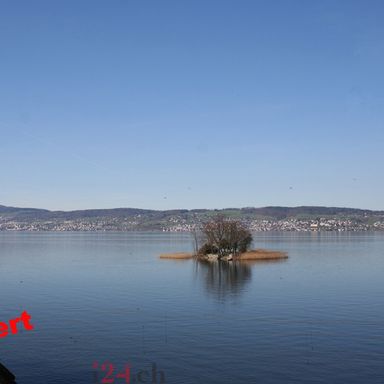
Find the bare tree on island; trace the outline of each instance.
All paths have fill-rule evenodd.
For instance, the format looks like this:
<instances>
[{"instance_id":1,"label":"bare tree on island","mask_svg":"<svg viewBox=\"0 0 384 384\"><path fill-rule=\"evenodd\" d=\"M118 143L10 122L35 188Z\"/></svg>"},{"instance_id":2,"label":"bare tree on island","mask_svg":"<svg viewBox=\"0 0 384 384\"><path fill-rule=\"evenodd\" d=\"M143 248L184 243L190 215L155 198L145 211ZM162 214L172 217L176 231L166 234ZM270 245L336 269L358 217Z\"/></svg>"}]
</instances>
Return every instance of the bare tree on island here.
<instances>
[{"instance_id":1,"label":"bare tree on island","mask_svg":"<svg viewBox=\"0 0 384 384\"><path fill-rule=\"evenodd\" d=\"M197 256L199 253L200 246L202 243L202 237L203 235L200 227L196 225L195 225L192 230L191 232L193 243L194 256Z\"/></svg>"},{"instance_id":2,"label":"bare tree on island","mask_svg":"<svg viewBox=\"0 0 384 384\"><path fill-rule=\"evenodd\" d=\"M203 225L202 232L205 238L205 243L199 250L199 255L215 254L220 259L225 256L231 255L234 256L247 251L252 242L252 237L251 233L246 226L237 220L227 219L222 215L218 215L214 218Z\"/></svg>"}]
</instances>

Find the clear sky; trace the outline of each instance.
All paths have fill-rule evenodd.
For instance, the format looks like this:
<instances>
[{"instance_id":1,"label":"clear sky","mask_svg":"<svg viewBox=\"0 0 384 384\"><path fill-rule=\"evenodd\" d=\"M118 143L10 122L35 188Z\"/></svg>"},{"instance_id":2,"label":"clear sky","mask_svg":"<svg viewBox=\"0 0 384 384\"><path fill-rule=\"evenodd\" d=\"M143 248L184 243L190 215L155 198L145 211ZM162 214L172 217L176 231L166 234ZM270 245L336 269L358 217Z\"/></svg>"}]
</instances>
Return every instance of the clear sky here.
<instances>
[{"instance_id":1,"label":"clear sky","mask_svg":"<svg viewBox=\"0 0 384 384\"><path fill-rule=\"evenodd\" d=\"M211 208L278 205L321 205L384 209L384 2L380 0L311 1L301 0L173 0L114 0L10 1L0 0L0 204L57 209L132 207L161 209L184 208Z\"/></svg>"}]
</instances>

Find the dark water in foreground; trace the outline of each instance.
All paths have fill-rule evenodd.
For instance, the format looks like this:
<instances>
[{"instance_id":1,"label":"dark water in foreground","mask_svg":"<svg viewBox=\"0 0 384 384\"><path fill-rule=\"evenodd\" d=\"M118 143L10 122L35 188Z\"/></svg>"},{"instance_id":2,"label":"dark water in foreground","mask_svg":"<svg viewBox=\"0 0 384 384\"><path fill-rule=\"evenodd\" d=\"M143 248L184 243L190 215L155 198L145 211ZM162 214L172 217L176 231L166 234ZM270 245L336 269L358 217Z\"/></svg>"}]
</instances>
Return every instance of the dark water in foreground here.
<instances>
[{"instance_id":1,"label":"dark water in foreground","mask_svg":"<svg viewBox=\"0 0 384 384\"><path fill-rule=\"evenodd\" d=\"M99 383L104 376L100 368L104 361L110 361L115 367L113 381L103 381L123 384L130 381L115 376L122 372L126 363L131 365L131 382L152 382L151 363L157 363L156 382L160 383L162 370L166 383L205 384L258 383L384 383L384 234L305 234L277 233L255 234L256 246L289 251L288 261L239 265L229 268L196 264L192 261L158 260L160 252L190 250L192 243L186 234L135 233L0 233L0 322L19 316L24 309L31 314L35 330L0 338L0 361L16 374L18 384L95 383L93 363L99 362Z\"/></svg>"}]
</instances>

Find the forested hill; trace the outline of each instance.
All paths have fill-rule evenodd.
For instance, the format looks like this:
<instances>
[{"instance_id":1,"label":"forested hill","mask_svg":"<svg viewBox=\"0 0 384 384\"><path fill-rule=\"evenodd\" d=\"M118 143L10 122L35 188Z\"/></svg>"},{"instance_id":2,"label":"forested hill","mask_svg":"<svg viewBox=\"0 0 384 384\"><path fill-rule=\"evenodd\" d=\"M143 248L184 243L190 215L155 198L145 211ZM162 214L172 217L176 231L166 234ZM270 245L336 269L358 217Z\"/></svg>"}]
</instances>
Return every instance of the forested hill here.
<instances>
[{"instance_id":1,"label":"forested hill","mask_svg":"<svg viewBox=\"0 0 384 384\"><path fill-rule=\"evenodd\" d=\"M187 231L207 220L213 215L220 214L243 221L255 230L304 230L316 227L329 230L364 230L384 228L384 211L377 211L348 208L307 206L293 207L273 207L253 208L255 207L216 209L199 209L155 210L131 208L97 209L66 211L52 211L44 209L11 207L0 205L0 230L56 230L60 231L81 230L87 231L98 230L158 230Z\"/></svg>"},{"instance_id":2,"label":"forested hill","mask_svg":"<svg viewBox=\"0 0 384 384\"><path fill-rule=\"evenodd\" d=\"M17 219L28 219L35 220L44 219L65 219L69 220L74 219L98 217L114 217L118 218L139 215L146 215L149 217L162 217L166 216L191 214L196 215L209 215L217 213L233 216L253 216L269 218L280 219L291 217L332 216L346 216L383 215L384 211L375 211L350 208L311 206L288 207L274 206L258 208L251 207L241 208L209 209L197 209L189 210L185 209L167 210L155 210L131 208L94 209L67 211L52 211L44 209L11 207L0 205L0 216Z\"/></svg>"}]
</instances>

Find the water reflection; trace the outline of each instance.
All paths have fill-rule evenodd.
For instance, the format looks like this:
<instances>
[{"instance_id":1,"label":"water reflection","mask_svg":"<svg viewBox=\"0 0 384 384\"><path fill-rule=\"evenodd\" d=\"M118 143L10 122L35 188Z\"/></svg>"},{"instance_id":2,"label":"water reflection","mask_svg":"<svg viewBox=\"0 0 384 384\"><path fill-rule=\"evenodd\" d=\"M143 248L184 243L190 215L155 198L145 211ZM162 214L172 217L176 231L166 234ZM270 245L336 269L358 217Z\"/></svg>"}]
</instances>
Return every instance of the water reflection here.
<instances>
[{"instance_id":1,"label":"water reflection","mask_svg":"<svg viewBox=\"0 0 384 384\"><path fill-rule=\"evenodd\" d=\"M248 260L239 262L213 261L199 260L195 262L195 274L197 279L202 280L207 291L221 300L227 297L239 296L244 291L246 286L251 282L252 276L252 268L262 264L269 264L282 263L286 261L284 258L280 260Z\"/></svg>"},{"instance_id":2,"label":"water reflection","mask_svg":"<svg viewBox=\"0 0 384 384\"><path fill-rule=\"evenodd\" d=\"M241 293L246 285L251 281L252 273L250 265L248 263L240 262L208 261L196 261L195 270L199 279L203 280L205 287L209 293L211 293L220 298L223 298L229 295L233 296Z\"/></svg>"}]
</instances>

